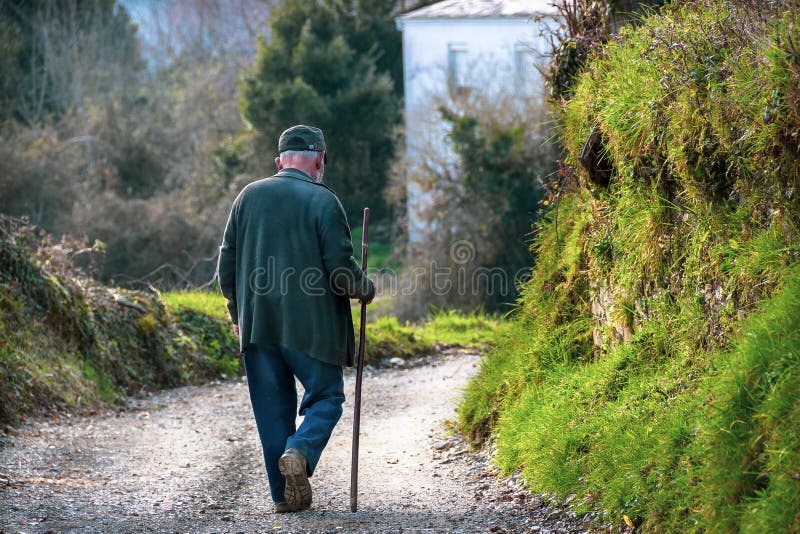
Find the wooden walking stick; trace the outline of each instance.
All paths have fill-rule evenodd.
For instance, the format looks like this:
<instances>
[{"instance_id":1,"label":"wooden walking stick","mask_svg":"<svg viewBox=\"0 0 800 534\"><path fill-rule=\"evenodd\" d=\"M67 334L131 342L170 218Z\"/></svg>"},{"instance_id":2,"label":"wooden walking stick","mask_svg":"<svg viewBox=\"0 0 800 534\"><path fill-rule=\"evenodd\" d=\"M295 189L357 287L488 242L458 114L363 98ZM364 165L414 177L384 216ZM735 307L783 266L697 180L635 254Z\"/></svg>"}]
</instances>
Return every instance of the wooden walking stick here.
<instances>
[{"instance_id":1,"label":"wooden walking stick","mask_svg":"<svg viewBox=\"0 0 800 534\"><path fill-rule=\"evenodd\" d=\"M358 484L358 465L361 395L365 348L366 303L362 301L361 305L359 342L358 346L356 370L355 399L353 426L352 451L350 505L351 512L357 512ZM361 267L366 276L368 249L368 236L369 208L364 208L363 219Z\"/></svg>"}]
</instances>

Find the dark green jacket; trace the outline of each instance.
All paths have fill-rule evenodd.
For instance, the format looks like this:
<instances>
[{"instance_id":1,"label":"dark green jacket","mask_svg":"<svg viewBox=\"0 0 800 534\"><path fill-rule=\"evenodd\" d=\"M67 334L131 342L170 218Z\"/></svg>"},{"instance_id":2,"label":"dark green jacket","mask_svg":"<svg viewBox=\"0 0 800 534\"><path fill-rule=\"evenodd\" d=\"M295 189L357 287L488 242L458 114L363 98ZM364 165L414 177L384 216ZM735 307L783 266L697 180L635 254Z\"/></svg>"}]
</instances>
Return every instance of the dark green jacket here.
<instances>
[{"instance_id":1,"label":"dark green jacket","mask_svg":"<svg viewBox=\"0 0 800 534\"><path fill-rule=\"evenodd\" d=\"M233 322L239 325L242 352L249 344L276 344L307 353L318 360L339 365L353 366L355 347L349 298L369 299L374 292L374 285L364 274L354 259L350 230L343 207L334 192L297 169L284 169L273 176L251 183L243 189L233 203L220 250L217 274Z\"/></svg>"}]
</instances>

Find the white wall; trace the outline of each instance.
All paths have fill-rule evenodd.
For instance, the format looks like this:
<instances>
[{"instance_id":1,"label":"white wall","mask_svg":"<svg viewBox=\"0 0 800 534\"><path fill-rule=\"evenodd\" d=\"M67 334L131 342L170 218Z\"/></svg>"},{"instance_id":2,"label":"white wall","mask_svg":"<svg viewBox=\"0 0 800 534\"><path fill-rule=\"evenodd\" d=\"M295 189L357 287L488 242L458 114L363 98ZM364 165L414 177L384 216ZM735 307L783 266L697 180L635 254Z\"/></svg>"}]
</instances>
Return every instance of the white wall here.
<instances>
[{"instance_id":1,"label":"white wall","mask_svg":"<svg viewBox=\"0 0 800 534\"><path fill-rule=\"evenodd\" d=\"M463 44L466 50L467 62L473 68L468 81L480 85L488 75L502 75L507 83L514 82L514 55L516 49L532 48L539 57L545 52L545 44L539 33L539 24L530 19L406 19L400 23L403 33L403 52L406 104L406 110L414 109L424 105L432 93L440 93L446 87L449 45L454 44ZM528 86L529 93L536 87Z\"/></svg>"},{"instance_id":2,"label":"white wall","mask_svg":"<svg viewBox=\"0 0 800 534\"><path fill-rule=\"evenodd\" d=\"M532 18L420 19L399 19L398 24L403 33L403 52L405 95L406 154L408 180L409 241L418 242L430 228L420 215L426 205L425 194L413 180L418 160L433 151L445 155L454 164L454 155L448 151L444 139L447 131L439 118L437 99L448 97L448 82L452 77L449 64L452 50L458 55L457 63L467 68L458 73L459 83L485 95L500 91L516 93L520 99L542 99L544 94L543 80L532 63L543 64L547 43L541 32L543 21L537 22Z\"/></svg>"}]
</instances>

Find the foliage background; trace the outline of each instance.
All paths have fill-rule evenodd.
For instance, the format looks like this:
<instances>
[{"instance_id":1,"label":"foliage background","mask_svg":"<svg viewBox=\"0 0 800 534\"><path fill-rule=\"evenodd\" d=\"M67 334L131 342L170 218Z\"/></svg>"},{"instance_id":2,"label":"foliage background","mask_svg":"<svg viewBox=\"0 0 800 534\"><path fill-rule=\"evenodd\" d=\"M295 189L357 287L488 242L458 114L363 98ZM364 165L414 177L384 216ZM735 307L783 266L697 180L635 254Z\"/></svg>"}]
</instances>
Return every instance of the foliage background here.
<instances>
[{"instance_id":1,"label":"foliage background","mask_svg":"<svg viewBox=\"0 0 800 534\"><path fill-rule=\"evenodd\" d=\"M316 3L288 0L273 15L271 22L272 33L270 43L262 40L253 72L243 80L241 100L243 115L259 134L259 150L276 156L276 144L280 133L294 124L305 123L320 127L325 134L329 155L326 182L344 193L342 200L351 219L356 219L367 204L378 221L387 215L382 195L388 167L394 151L393 129L398 124L402 83L400 32L391 25L396 2L385 0L358 2L325 1Z\"/></svg>"},{"instance_id":2,"label":"foliage background","mask_svg":"<svg viewBox=\"0 0 800 534\"><path fill-rule=\"evenodd\" d=\"M382 193L386 169L393 153L393 131L398 121L402 70L399 32L394 28L394 2L327 2L313 8L307 2L273 2L266 0L175 0L165 5L138 6L146 12L147 27L139 30L124 7L113 0L5 2L0 7L0 64L7 89L0 100L0 137L3 141L0 168L0 212L24 217L49 231L102 240L108 246L98 273L103 280L130 285L187 286L207 282L213 273L213 258L231 201L246 182L274 173L274 150L279 132L291 123L308 121L320 124L327 132L332 156L327 175L351 207L369 203L378 221L386 214ZM298 88L314 92L309 99L290 93ZM262 53L270 57L257 58L258 34L262 34ZM306 102L295 109L288 101L294 98ZM239 82L243 76L240 107ZM252 76L244 75L253 66Z\"/></svg>"},{"instance_id":3,"label":"foliage background","mask_svg":"<svg viewBox=\"0 0 800 534\"><path fill-rule=\"evenodd\" d=\"M553 180L557 167L558 144L552 142L553 126L549 108L537 100L520 99L516 91L500 90L491 94L443 95L438 100L438 119L444 124L446 143L432 137L441 127L431 127L428 141L416 145L424 147L411 163L400 156L396 161L387 191L388 201L398 208L396 229L403 229L407 222L407 183L413 180L425 205L415 207L426 230L412 243L401 230L395 239L403 262L400 286L414 284L415 292L397 297L394 312L404 318L417 318L437 307L467 310L483 309L494 312L507 309L517 296L517 284L527 277L532 261L530 249L534 223L546 206L547 183ZM447 285L454 290L441 291Z\"/></svg>"}]
</instances>

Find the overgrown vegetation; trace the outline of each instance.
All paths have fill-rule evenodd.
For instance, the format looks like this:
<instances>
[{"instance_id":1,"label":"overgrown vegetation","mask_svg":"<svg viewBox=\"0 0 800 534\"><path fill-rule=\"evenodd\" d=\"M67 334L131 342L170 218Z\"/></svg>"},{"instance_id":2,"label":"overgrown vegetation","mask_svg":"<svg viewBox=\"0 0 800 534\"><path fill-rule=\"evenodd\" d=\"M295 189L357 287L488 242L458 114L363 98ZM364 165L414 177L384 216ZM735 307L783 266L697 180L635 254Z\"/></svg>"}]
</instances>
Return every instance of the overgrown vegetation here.
<instances>
[{"instance_id":1,"label":"overgrown vegetation","mask_svg":"<svg viewBox=\"0 0 800 534\"><path fill-rule=\"evenodd\" d=\"M552 99L559 100L571 98L576 79L586 65L588 59L624 24L636 23L641 17L643 12L651 12L659 8L664 4L664 0L552 0L551 4L557 12L560 23L552 28L549 36L551 47L551 68L545 73Z\"/></svg>"},{"instance_id":2,"label":"overgrown vegetation","mask_svg":"<svg viewBox=\"0 0 800 534\"><path fill-rule=\"evenodd\" d=\"M538 217L545 181L555 171L554 161L557 147L547 141L551 134L551 119L543 109L526 109L528 115L533 114L534 124L499 118L495 113L492 119L487 119L476 109L459 112L444 108L440 111L449 131L449 139L462 164L460 176L466 190L464 196L472 198L472 202L462 199L465 209L470 203L475 204L474 198L481 198L486 212L481 214L487 229L474 235L475 240L494 242L496 248L480 260L484 267L497 266L504 270L511 278L522 269L529 266L530 258L528 251L532 224ZM489 303L497 305L492 295L488 295Z\"/></svg>"},{"instance_id":3,"label":"overgrown vegetation","mask_svg":"<svg viewBox=\"0 0 800 534\"><path fill-rule=\"evenodd\" d=\"M59 244L45 248L33 229L2 218L0 232L0 421L5 422L53 411L87 408L102 403L114 403L124 395L231 376L239 372L238 344L229 326L217 318L179 306L169 306L157 294L126 290L100 285L70 265L69 249Z\"/></svg>"},{"instance_id":4,"label":"overgrown vegetation","mask_svg":"<svg viewBox=\"0 0 800 534\"><path fill-rule=\"evenodd\" d=\"M798 531L800 527L800 415L799 362L800 170L800 27L797 2L698 1L664 8L601 49L576 81L573 97L563 103L559 122L567 156L561 176L576 186L563 195L536 238L537 266L520 299L516 318L498 333L497 346L471 384L459 412L461 428L479 442L494 433L498 448L497 461L506 474L520 468L531 489L563 496L575 494L578 509L605 509L612 519L653 531Z\"/></svg>"},{"instance_id":5,"label":"overgrown vegetation","mask_svg":"<svg viewBox=\"0 0 800 534\"><path fill-rule=\"evenodd\" d=\"M242 127L236 89L241 70L256 57L256 33L261 32L272 2L260 0L190 0L154 5L146 26L141 33L124 6L113 0L13 0L0 4L0 66L5 90L0 98L0 212L27 219L50 232L98 239L106 244L105 255L93 274L104 281L139 288L152 284L162 288L205 283L213 274L213 258L231 201L245 183L274 169L274 164L262 165L254 158L232 171L225 157ZM139 17L148 7L139 5Z\"/></svg>"}]
</instances>

